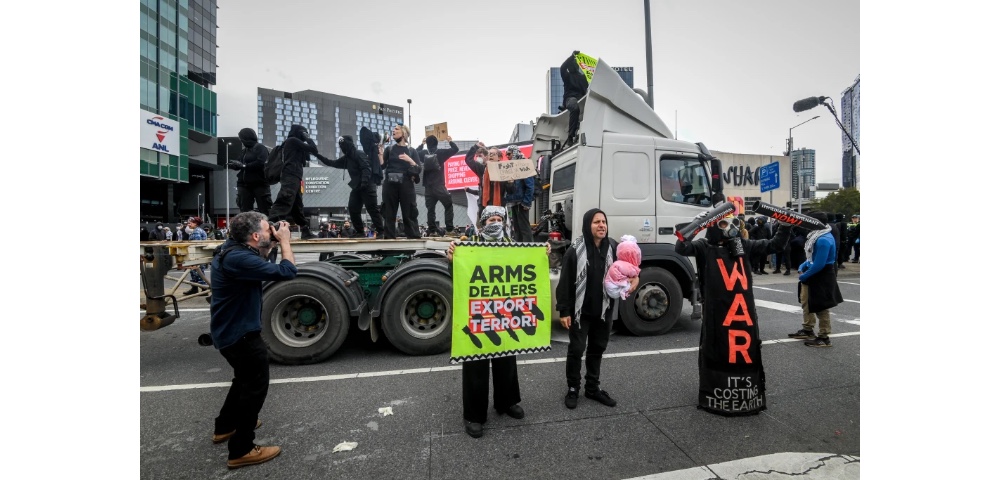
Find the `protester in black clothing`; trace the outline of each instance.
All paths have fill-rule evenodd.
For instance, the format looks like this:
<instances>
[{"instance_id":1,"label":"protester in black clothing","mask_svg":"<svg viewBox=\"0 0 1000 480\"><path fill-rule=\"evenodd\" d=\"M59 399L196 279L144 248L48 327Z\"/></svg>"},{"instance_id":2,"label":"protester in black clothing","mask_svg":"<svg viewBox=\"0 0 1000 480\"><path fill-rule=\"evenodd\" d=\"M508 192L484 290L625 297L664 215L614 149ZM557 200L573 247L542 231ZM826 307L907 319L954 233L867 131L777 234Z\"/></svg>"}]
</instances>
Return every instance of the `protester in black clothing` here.
<instances>
[{"instance_id":1,"label":"protester in black clothing","mask_svg":"<svg viewBox=\"0 0 1000 480\"><path fill-rule=\"evenodd\" d=\"M303 177L304 168L308 163L310 154L320 157L314 141L310 138L308 129L300 125L292 125L286 139L283 144L283 157L284 163L281 178L281 187L268 215L270 221L276 221L290 219L301 228L301 240L315 238L315 234L309 231L308 221L303 212L303 204L302 197L304 188Z\"/></svg>"},{"instance_id":2,"label":"protester in black clothing","mask_svg":"<svg viewBox=\"0 0 1000 480\"><path fill-rule=\"evenodd\" d=\"M248 128L244 128L239 131L238 135L243 147L240 161L233 160L229 161L229 168L238 170L237 179L237 204L241 213L253 210L256 201L258 211L266 214L270 212L272 203L270 186L264 177L264 169L269 152L265 146L259 142L255 130Z\"/></svg>"},{"instance_id":3,"label":"protester in black clothing","mask_svg":"<svg viewBox=\"0 0 1000 480\"><path fill-rule=\"evenodd\" d=\"M358 150L351 136L343 136L338 140L338 144L343 154L340 158L332 161L321 156L318 157L323 164L336 168L346 169L350 177L348 185L351 189L348 204L348 212L352 221L356 224L361 224L361 208L363 203L371 219L375 229L380 238L383 232L383 220L377 198L377 190L372 178L372 170L370 161L364 152ZM349 237L355 235L342 232L342 237Z\"/></svg>"},{"instance_id":4,"label":"protester in black clothing","mask_svg":"<svg viewBox=\"0 0 1000 480\"><path fill-rule=\"evenodd\" d=\"M799 227L793 227L790 236L787 247L788 253L788 262L786 266L791 264L796 271L800 265L806 261L805 246L808 231ZM787 270L785 275L788 275Z\"/></svg>"},{"instance_id":5,"label":"protester in black clothing","mask_svg":"<svg viewBox=\"0 0 1000 480\"><path fill-rule=\"evenodd\" d=\"M151 240L150 239L150 233L148 229L144 226L140 225L140 241L142 242Z\"/></svg>"},{"instance_id":6,"label":"protester in black clothing","mask_svg":"<svg viewBox=\"0 0 1000 480\"><path fill-rule=\"evenodd\" d=\"M851 222L848 226L848 241L847 243L849 247L853 248L854 256L850 263L858 263L860 254L860 225L859 214L854 214L851 219Z\"/></svg>"},{"instance_id":7,"label":"protester in black clothing","mask_svg":"<svg viewBox=\"0 0 1000 480\"><path fill-rule=\"evenodd\" d=\"M580 114L578 102L586 94L589 87L589 83L585 75L582 71L576 57L580 52L575 50L572 55L564 61L560 68L560 74L564 85L563 108L570 111L568 137L565 143L567 145L576 143L576 137L580 122L579 118Z\"/></svg>"},{"instance_id":8,"label":"protester in black clothing","mask_svg":"<svg viewBox=\"0 0 1000 480\"><path fill-rule=\"evenodd\" d=\"M396 144L379 150L380 163L384 171L384 181L382 193L384 208L383 212L386 219L393 219L399 212L402 221L403 231L397 232L397 225L387 220L385 227L385 239L395 239L399 233L410 239L420 239L417 220L416 195L414 185L419 179L422 165L416 160L420 158L415 149L409 146L407 142L410 130L404 125L396 125L393 130L392 138Z\"/></svg>"},{"instance_id":9,"label":"protester in black clothing","mask_svg":"<svg viewBox=\"0 0 1000 480\"><path fill-rule=\"evenodd\" d=\"M581 381L581 360L586 351L585 396L613 408L617 403L606 391L600 389L600 370L603 353L608 345L613 321L617 318L618 308L617 300L610 299L605 291L603 282L608 270L616 259L617 242L607 237L608 228L606 214L595 207L584 214L582 224L582 236L575 238L564 255L562 262L562 271L556 294L561 325L568 329L570 341L567 356L566 372L568 391L564 400L567 408L576 408ZM633 292L638 285L638 278L634 278L629 293Z\"/></svg>"},{"instance_id":10,"label":"protester in black clothing","mask_svg":"<svg viewBox=\"0 0 1000 480\"><path fill-rule=\"evenodd\" d=\"M364 235L359 235L356 229L353 228L351 222L345 221L341 230L341 236L344 238L355 238Z\"/></svg>"},{"instance_id":11,"label":"protester in black clothing","mask_svg":"<svg viewBox=\"0 0 1000 480\"><path fill-rule=\"evenodd\" d=\"M454 230L454 222L453 203L450 193L445 187L444 162L460 150L449 135L446 139L449 144L449 148L443 149L438 148L439 140L432 134L425 139L427 150L423 149L424 143L420 145L417 151L421 156L423 167L423 183L425 191L425 205L427 209L427 221L428 231L433 235L450 235ZM438 224L436 214L436 206L439 201L444 208L444 216L445 230L441 230Z\"/></svg>"},{"instance_id":12,"label":"protester in black clothing","mask_svg":"<svg viewBox=\"0 0 1000 480\"><path fill-rule=\"evenodd\" d=\"M851 248L849 242L849 231L848 224L845 222L846 216L839 213L835 215L837 226L839 229L839 237L840 241L839 248L837 252L837 268L842 269L846 268L843 264L849 257Z\"/></svg>"},{"instance_id":13,"label":"protester in black clothing","mask_svg":"<svg viewBox=\"0 0 1000 480\"><path fill-rule=\"evenodd\" d=\"M769 240L769 235L766 220L763 216L758 216L753 227L749 231L749 236L751 240ZM752 265L753 274L763 275L767 274L766 269L768 251L764 251L762 255L750 256L749 259Z\"/></svg>"},{"instance_id":14,"label":"protester in black clothing","mask_svg":"<svg viewBox=\"0 0 1000 480\"><path fill-rule=\"evenodd\" d=\"M266 398L269 384L269 353L261 335L262 326L261 319L263 282L294 279L297 272L290 242L290 233L287 222L280 222L277 229L268 224L264 215L257 212L244 212L231 219L230 238L223 244L222 251L213 261L210 329L212 343L233 369L233 381L214 425L213 444L228 441L228 465L230 469L266 462L280 454L281 447L254 445L255 429L261 426L258 416ZM275 243L280 243L281 262L277 263L268 262L267 258Z\"/></svg>"},{"instance_id":15,"label":"protester in black clothing","mask_svg":"<svg viewBox=\"0 0 1000 480\"><path fill-rule=\"evenodd\" d=\"M836 219L836 214L832 213L824 213L827 225L831 227L831 233L834 238L835 252L835 258L839 262L841 247L841 239L842 241L840 224ZM841 265L835 265L834 269L835 271L845 267Z\"/></svg>"}]
</instances>

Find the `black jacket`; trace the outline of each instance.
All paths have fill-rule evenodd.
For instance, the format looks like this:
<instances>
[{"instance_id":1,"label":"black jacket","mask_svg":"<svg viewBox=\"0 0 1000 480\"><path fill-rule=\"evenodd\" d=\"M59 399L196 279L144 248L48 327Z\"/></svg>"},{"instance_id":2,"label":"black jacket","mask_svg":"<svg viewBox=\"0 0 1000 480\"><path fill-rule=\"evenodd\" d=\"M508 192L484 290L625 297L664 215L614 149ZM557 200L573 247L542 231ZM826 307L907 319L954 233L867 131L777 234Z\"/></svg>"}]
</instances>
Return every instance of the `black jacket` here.
<instances>
[{"instance_id":1,"label":"black jacket","mask_svg":"<svg viewBox=\"0 0 1000 480\"><path fill-rule=\"evenodd\" d=\"M282 178L289 177L293 177L299 179L303 179L303 169L308 163L310 154L315 155L319 155L316 145L311 139L307 142L298 137L299 129L303 131L306 129L298 125L293 125L288 136L283 144L283 153L284 164L282 172Z\"/></svg>"},{"instance_id":2,"label":"black jacket","mask_svg":"<svg viewBox=\"0 0 1000 480\"><path fill-rule=\"evenodd\" d=\"M244 147L240 161L244 164L244 168L240 170L237 175L237 185L269 185L264 177L264 169L269 152L267 148L262 144L255 142L251 148Z\"/></svg>"},{"instance_id":3,"label":"black jacket","mask_svg":"<svg viewBox=\"0 0 1000 480\"><path fill-rule=\"evenodd\" d=\"M599 247L594 245L594 238L590 228L591 222L596 213L605 213L597 209L593 209L585 213L583 220L583 241L587 247L588 262L586 284L581 314L590 317L600 317L605 318L618 304L612 298L609 305L609 311L601 312L604 293L603 281L605 274L607 252L610 247L612 254L612 261L617 261L617 242L606 236ZM575 312L576 292L576 275L578 259L576 249L571 245L564 254L559 282L556 288L557 307L560 317L572 316Z\"/></svg>"},{"instance_id":4,"label":"black jacket","mask_svg":"<svg viewBox=\"0 0 1000 480\"><path fill-rule=\"evenodd\" d=\"M340 145L344 155L336 160L330 160L322 156L316 156L323 164L335 168L346 169L351 179L348 184L351 189L357 188L363 183L370 184L372 181L372 170L370 162L367 156L364 152L357 149L350 137L344 137L348 140Z\"/></svg>"},{"instance_id":5,"label":"black jacket","mask_svg":"<svg viewBox=\"0 0 1000 480\"><path fill-rule=\"evenodd\" d=\"M445 149L436 148L432 150L429 146L427 150L422 147L416 151L421 155L420 161L423 165L423 185L426 187L432 187L438 185L444 185L445 179L443 167L446 160L458 152L458 146L453 142L449 142L449 148ZM435 170L433 165L429 165L426 160L428 155L435 155L437 160L437 167Z\"/></svg>"},{"instance_id":6,"label":"black jacket","mask_svg":"<svg viewBox=\"0 0 1000 480\"><path fill-rule=\"evenodd\" d=\"M749 259L757 258L772 253L783 251L790 236L791 227L787 225L780 225L771 239L754 240L740 239L743 245L744 255ZM719 248L719 245L713 245L706 237L689 242L678 240L675 244L675 252L685 256L695 256L698 271L703 272L710 267L707 263L708 258L707 254L708 248ZM723 244L721 248L727 248ZM748 261L747 267L751 266Z\"/></svg>"},{"instance_id":7,"label":"black jacket","mask_svg":"<svg viewBox=\"0 0 1000 480\"><path fill-rule=\"evenodd\" d=\"M564 94L563 99L564 105L567 98L575 98L580 99L585 95L589 86L586 77L581 71L575 55L571 55L560 67L560 72L564 85Z\"/></svg>"},{"instance_id":8,"label":"black jacket","mask_svg":"<svg viewBox=\"0 0 1000 480\"><path fill-rule=\"evenodd\" d=\"M421 169L421 157L414 148L408 146L404 147L407 155L418 164L413 167L407 162L398 158L398 155L393 156L392 151L398 145L392 145L385 148L383 154L383 169L386 174L391 173L405 173L414 176L419 176Z\"/></svg>"}]
</instances>

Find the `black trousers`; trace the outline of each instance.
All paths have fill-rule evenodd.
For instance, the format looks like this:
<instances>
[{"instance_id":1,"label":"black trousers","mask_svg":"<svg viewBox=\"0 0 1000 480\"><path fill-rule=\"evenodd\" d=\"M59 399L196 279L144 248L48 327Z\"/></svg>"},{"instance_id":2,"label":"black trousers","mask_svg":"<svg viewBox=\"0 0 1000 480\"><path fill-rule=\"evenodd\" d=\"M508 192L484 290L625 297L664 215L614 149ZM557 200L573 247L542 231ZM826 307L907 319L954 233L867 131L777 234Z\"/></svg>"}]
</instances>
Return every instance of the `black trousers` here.
<instances>
[{"instance_id":1,"label":"black trousers","mask_svg":"<svg viewBox=\"0 0 1000 480\"><path fill-rule=\"evenodd\" d=\"M516 356L506 356L498 358L466 362L462 363L462 377L463 415L465 420L476 423L485 423L488 418L490 367L492 364L493 394L494 408L499 412L505 411L510 407L521 402L516 364Z\"/></svg>"},{"instance_id":2,"label":"black trousers","mask_svg":"<svg viewBox=\"0 0 1000 480\"><path fill-rule=\"evenodd\" d=\"M425 186L425 204L427 211L427 226L437 228L436 206L439 201L444 208L444 216L445 226L448 232L452 232L454 228L453 200L443 184L431 186Z\"/></svg>"},{"instance_id":3,"label":"black trousers","mask_svg":"<svg viewBox=\"0 0 1000 480\"><path fill-rule=\"evenodd\" d=\"M859 261L860 253L860 244L858 243L854 243L856 244L853 244L854 258L854 262Z\"/></svg>"},{"instance_id":4,"label":"black trousers","mask_svg":"<svg viewBox=\"0 0 1000 480\"><path fill-rule=\"evenodd\" d=\"M361 207L364 206L372 220L372 227L376 233L378 238L382 237L384 233L384 221L378 203L376 185L370 184L365 188L355 188L351 190L348 203L348 210L352 224L359 227L364 225L361 219ZM359 234L364 230L358 230Z\"/></svg>"},{"instance_id":5,"label":"black trousers","mask_svg":"<svg viewBox=\"0 0 1000 480\"><path fill-rule=\"evenodd\" d=\"M413 181L405 176L401 183L384 182L383 187L383 201L385 209L384 214L386 218L385 227L385 238L390 239L396 238L400 234L405 235L406 238L415 239L421 238L417 223L416 196ZM403 222L403 232L397 232L395 217L399 211Z\"/></svg>"},{"instance_id":6,"label":"black trousers","mask_svg":"<svg viewBox=\"0 0 1000 480\"><path fill-rule=\"evenodd\" d=\"M269 368L267 347L258 332L251 332L232 345L219 351L233 368L234 378L219 415L215 420L215 434L222 434L235 431L234 435L228 440L229 459L239 458L251 451L254 445L256 423L267 394L269 383Z\"/></svg>"},{"instance_id":7,"label":"black trousers","mask_svg":"<svg viewBox=\"0 0 1000 480\"><path fill-rule=\"evenodd\" d=\"M572 140L577 133L580 123L579 118L580 114L578 102L578 98L572 97L566 99L563 106L570 111L568 133L567 143Z\"/></svg>"},{"instance_id":8,"label":"black trousers","mask_svg":"<svg viewBox=\"0 0 1000 480\"><path fill-rule=\"evenodd\" d=\"M512 236L513 241L518 242L533 242L533 237L529 217L528 219L529 211L524 210L520 205L514 205L508 209L511 213L512 229L513 229Z\"/></svg>"},{"instance_id":9,"label":"black trousers","mask_svg":"<svg viewBox=\"0 0 1000 480\"><path fill-rule=\"evenodd\" d=\"M294 177L282 177L280 190L269 212L268 216L269 221L289 220L293 223L302 227L308 228L309 223L303 212L303 208L301 179Z\"/></svg>"},{"instance_id":10,"label":"black trousers","mask_svg":"<svg viewBox=\"0 0 1000 480\"><path fill-rule=\"evenodd\" d=\"M579 324L573 319L569 331L569 337L570 341L568 350L566 372L568 387L579 390L581 382L581 362L584 352L586 352L586 381L585 386L587 391L596 392L599 388L600 369L603 354L609 342L611 330L611 321L600 318L582 315Z\"/></svg>"},{"instance_id":11,"label":"black trousers","mask_svg":"<svg viewBox=\"0 0 1000 480\"><path fill-rule=\"evenodd\" d=\"M271 192L269 185L247 185L237 184L237 204L241 213L253 210L254 204L256 201L257 210L262 213L269 214L272 205Z\"/></svg>"}]
</instances>

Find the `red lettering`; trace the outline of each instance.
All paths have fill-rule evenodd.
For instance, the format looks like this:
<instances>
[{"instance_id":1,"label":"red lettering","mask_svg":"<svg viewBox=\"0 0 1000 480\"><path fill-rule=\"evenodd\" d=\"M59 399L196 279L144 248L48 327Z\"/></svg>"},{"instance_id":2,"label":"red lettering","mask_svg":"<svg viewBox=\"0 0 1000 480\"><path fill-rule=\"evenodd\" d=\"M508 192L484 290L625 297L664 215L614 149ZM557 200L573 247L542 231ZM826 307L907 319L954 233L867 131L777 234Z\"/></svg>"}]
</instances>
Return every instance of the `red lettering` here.
<instances>
[{"instance_id":1,"label":"red lettering","mask_svg":"<svg viewBox=\"0 0 1000 480\"><path fill-rule=\"evenodd\" d=\"M752 364L748 351L751 342L749 333L738 330L729 330L729 364L736 364L736 354L738 353L742 354L745 363ZM745 339L745 343L737 345L736 341L737 337Z\"/></svg>"},{"instance_id":2,"label":"red lettering","mask_svg":"<svg viewBox=\"0 0 1000 480\"><path fill-rule=\"evenodd\" d=\"M738 257L738 262L734 262L734 268L732 274L728 274L725 267L722 259L717 259L718 264L728 291L733 291L736 281L739 280L743 290L746 290L747 286L747 278L745 274L745 269L743 265L743 257Z\"/></svg>"},{"instance_id":3,"label":"red lettering","mask_svg":"<svg viewBox=\"0 0 1000 480\"><path fill-rule=\"evenodd\" d=\"M749 326L753 326L753 322L748 312L748 308L743 293L737 293L733 301L725 319L722 325L728 327L734 321L743 321Z\"/></svg>"}]
</instances>

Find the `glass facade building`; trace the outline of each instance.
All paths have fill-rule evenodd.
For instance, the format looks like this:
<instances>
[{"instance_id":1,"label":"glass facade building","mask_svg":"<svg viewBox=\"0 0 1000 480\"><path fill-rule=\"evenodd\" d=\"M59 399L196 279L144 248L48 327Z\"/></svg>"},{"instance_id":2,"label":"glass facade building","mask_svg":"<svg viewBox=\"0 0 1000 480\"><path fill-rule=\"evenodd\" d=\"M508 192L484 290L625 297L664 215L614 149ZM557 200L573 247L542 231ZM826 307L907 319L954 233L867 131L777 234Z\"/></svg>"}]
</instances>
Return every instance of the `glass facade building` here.
<instances>
[{"instance_id":1,"label":"glass facade building","mask_svg":"<svg viewBox=\"0 0 1000 480\"><path fill-rule=\"evenodd\" d=\"M177 211L173 203L173 184L186 184L192 179L192 169L188 153L192 138L201 143L208 143L216 135L217 97L210 87L215 84L216 22L216 0L140 0L140 108L180 123L180 149L177 155L140 148L141 215L145 219L171 219Z\"/></svg>"},{"instance_id":2,"label":"glass facade building","mask_svg":"<svg viewBox=\"0 0 1000 480\"><path fill-rule=\"evenodd\" d=\"M860 74L850 87L843 91L841 99L841 122L860 147ZM860 180L860 154L855 150L850 138L842 132L842 185L846 188L852 187L859 188Z\"/></svg>"},{"instance_id":3,"label":"glass facade building","mask_svg":"<svg viewBox=\"0 0 1000 480\"><path fill-rule=\"evenodd\" d=\"M560 74L559 67L552 67L546 73L546 106L548 114L559 114L559 108L562 104L563 96L565 92L563 82ZM634 88L633 82L634 78L633 67L612 67L630 88Z\"/></svg>"},{"instance_id":4,"label":"glass facade building","mask_svg":"<svg viewBox=\"0 0 1000 480\"><path fill-rule=\"evenodd\" d=\"M791 169L792 199L797 199L801 196L804 199L809 199L814 197L809 188L815 186L815 150L802 148L791 152Z\"/></svg>"}]
</instances>

